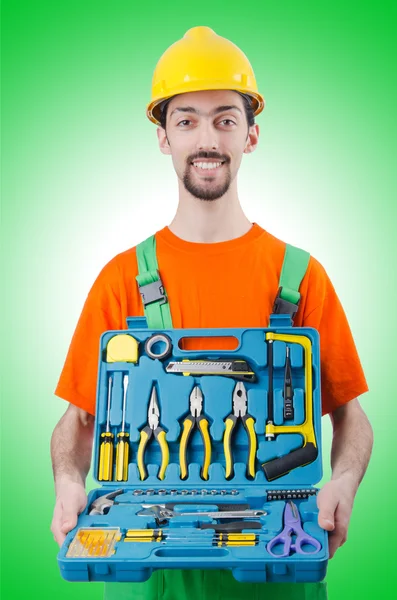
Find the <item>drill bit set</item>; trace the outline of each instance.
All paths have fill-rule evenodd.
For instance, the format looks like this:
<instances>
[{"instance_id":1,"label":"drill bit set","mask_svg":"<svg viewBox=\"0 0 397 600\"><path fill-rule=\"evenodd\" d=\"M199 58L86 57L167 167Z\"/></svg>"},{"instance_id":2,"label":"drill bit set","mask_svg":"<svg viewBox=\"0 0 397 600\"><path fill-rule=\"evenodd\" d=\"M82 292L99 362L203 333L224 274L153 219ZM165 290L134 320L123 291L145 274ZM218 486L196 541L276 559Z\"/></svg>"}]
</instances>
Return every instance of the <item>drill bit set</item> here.
<instances>
[{"instance_id":1,"label":"drill bit set","mask_svg":"<svg viewBox=\"0 0 397 600\"><path fill-rule=\"evenodd\" d=\"M64 578L72 580L121 581L141 581L148 577L153 569L176 568L230 568L243 581L269 581L320 580L324 576L327 562L327 534L317 525L316 484L322 477L320 424L321 412L319 342L317 331L311 329L290 327L151 331L143 326L142 318L131 319L127 330L105 332L101 339L97 394L94 458L94 475L102 487L89 493L86 510L79 516L77 527L69 533L58 557ZM187 339L214 337L218 339L236 337L238 342L235 350L185 350Z\"/></svg>"}]
</instances>

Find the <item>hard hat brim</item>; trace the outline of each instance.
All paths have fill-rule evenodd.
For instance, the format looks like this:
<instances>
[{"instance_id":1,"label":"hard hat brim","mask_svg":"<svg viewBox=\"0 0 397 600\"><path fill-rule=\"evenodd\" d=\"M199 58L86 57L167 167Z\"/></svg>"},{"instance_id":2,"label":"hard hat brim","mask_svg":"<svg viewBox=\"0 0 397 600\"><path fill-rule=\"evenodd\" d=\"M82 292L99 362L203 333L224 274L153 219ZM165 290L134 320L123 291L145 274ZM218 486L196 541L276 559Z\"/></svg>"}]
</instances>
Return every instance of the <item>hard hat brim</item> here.
<instances>
[{"instance_id":1,"label":"hard hat brim","mask_svg":"<svg viewBox=\"0 0 397 600\"><path fill-rule=\"evenodd\" d=\"M169 100L174 96L192 92L200 91L223 90L227 90L239 92L242 94L250 96L252 102L252 108L254 112L254 116L256 116L262 112L265 106L265 101L262 95L257 92L247 91L247 89L239 88L231 88L215 82L196 82L196 85L187 85L185 90L172 93L152 101L147 105L146 112L148 118L155 124L161 126L161 105L165 100Z\"/></svg>"}]
</instances>

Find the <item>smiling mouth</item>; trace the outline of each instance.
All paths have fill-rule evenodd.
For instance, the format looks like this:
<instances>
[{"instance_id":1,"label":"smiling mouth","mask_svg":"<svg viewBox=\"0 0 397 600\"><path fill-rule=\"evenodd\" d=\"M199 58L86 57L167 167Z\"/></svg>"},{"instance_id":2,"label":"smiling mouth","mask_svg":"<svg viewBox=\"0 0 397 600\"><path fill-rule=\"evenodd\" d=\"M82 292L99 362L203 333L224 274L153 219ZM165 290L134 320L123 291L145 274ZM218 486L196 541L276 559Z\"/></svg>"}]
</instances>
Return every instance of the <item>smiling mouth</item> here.
<instances>
[{"instance_id":1,"label":"smiling mouth","mask_svg":"<svg viewBox=\"0 0 397 600\"><path fill-rule=\"evenodd\" d=\"M191 163L194 169L201 175L213 175L216 171L221 169L225 161L214 161L210 162L208 161L204 162L196 161Z\"/></svg>"}]
</instances>

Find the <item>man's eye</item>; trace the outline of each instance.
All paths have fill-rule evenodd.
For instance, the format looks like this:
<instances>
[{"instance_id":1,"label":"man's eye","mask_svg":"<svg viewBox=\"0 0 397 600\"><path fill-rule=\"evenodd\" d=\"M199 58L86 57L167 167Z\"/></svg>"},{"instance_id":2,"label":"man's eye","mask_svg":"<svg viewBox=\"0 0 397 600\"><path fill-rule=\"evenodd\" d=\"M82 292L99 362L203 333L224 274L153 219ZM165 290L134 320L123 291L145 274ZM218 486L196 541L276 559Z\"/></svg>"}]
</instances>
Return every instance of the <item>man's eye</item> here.
<instances>
[{"instance_id":1,"label":"man's eye","mask_svg":"<svg viewBox=\"0 0 397 600\"><path fill-rule=\"evenodd\" d=\"M188 120L183 120L177 124L178 126L182 124L183 123L189 123L192 121Z\"/></svg>"},{"instance_id":2,"label":"man's eye","mask_svg":"<svg viewBox=\"0 0 397 600\"><path fill-rule=\"evenodd\" d=\"M230 119L225 119L220 122L221 123L226 123L226 122L230 123L235 124L234 121L233 121Z\"/></svg>"}]
</instances>

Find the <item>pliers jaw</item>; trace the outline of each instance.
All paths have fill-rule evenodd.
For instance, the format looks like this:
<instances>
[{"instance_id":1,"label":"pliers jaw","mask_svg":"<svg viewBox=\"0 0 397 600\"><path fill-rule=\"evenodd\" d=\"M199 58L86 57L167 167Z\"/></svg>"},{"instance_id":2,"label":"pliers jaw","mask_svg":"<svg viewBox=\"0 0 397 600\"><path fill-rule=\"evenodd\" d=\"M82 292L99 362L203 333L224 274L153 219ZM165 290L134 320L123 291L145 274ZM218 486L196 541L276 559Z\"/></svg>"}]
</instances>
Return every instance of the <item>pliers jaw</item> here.
<instances>
[{"instance_id":1,"label":"pliers jaw","mask_svg":"<svg viewBox=\"0 0 397 600\"><path fill-rule=\"evenodd\" d=\"M245 386L242 382L237 382L234 388L232 402L233 400L233 414L237 417L242 417L246 415L247 411L247 394Z\"/></svg>"},{"instance_id":2,"label":"pliers jaw","mask_svg":"<svg viewBox=\"0 0 397 600\"><path fill-rule=\"evenodd\" d=\"M148 425L153 431L156 430L159 424L160 413L158 404L157 399L157 394L155 386L153 386L152 390L149 404L148 409Z\"/></svg>"},{"instance_id":3,"label":"pliers jaw","mask_svg":"<svg viewBox=\"0 0 397 600\"><path fill-rule=\"evenodd\" d=\"M193 389L190 395L190 412L193 417L200 417L203 405L203 395L200 388L196 385Z\"/></svg>"}]
</instances>

